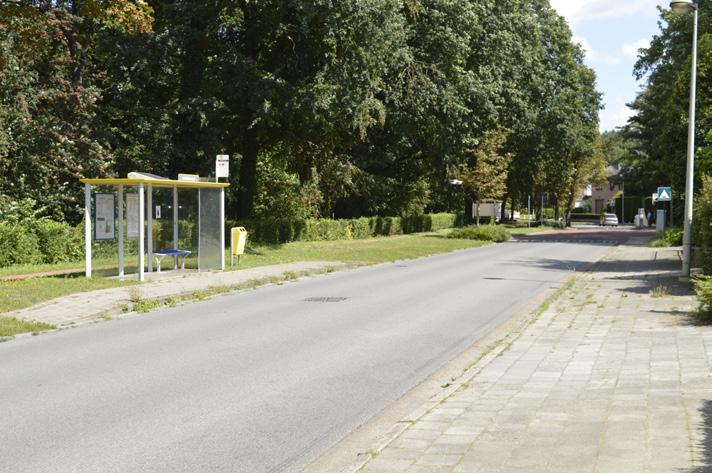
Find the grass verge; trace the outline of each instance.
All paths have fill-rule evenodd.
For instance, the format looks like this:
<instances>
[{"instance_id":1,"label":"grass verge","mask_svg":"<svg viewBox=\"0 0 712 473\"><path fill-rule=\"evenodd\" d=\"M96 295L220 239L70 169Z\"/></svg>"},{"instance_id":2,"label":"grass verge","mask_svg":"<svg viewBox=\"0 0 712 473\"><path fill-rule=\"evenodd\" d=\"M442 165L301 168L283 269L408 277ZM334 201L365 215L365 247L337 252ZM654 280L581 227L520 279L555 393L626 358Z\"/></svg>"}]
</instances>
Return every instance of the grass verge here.
<instances>
[{"instance_id":1,"label":"grass verge","mask_svg":"<svg viewBox=\"0 0 712 473\"><path fill-rule=\"evenodd\" d=\"M56 328L52 325L44 323L28 321L10 317L0 317L0 337L11 337L18 334L30 332L34 334L43 331Z\"/></svg>"},{"instance_id":2,"label":"grass verge","mask_svg":"<svg viewBox=\"0 0 712 473\"><path fill-rule=\"evenodd\" d=\"M280 245L250 246L240 266L227 266L227 270L235 270L304 261L327 261L340 262L352 265L366 265L415 258L462 249L479 247L488 243L482 241L446 238L444 232L437 232L360 240L308 242L296 242ZM138 284L130 281L123 282L105 277L117 273L114 269L109 271L95 271L96 277L88 280L81 275L44 277L12 281L0 281L0 313L26 308L43 301L75 293ZM194 266L197 262L188 260L186 267ZM47 265L43 265L41 270L52 270ZM127 275L136 268L127 267ZM295 274L288 274L288 278L293 278ZM135 304L141 301L131 301Z\"/></svg>"},{"instance_id":3,"label":"grass verge","mask_svg":"<svg viewBox=\"0 0 712 473\"><path fill-rule=\"evenodd\" d=\"M32 305L58 297L75 293L136 284L136 282L122 282L114 279L98 278L87 279L82 276L48 277L11 281L0 281L0 313L13 311L32 306Z\"/></svg>"}]
</instances>

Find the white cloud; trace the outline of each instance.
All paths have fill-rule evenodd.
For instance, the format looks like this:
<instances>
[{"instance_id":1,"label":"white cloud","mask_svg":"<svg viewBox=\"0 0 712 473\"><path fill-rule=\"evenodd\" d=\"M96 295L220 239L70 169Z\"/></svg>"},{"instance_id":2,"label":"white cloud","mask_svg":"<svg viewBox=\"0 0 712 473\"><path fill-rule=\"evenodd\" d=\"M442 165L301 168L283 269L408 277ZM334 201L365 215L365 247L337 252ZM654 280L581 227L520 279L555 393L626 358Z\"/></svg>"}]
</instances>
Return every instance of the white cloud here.
<instances>
[{"instance_id":1,"label":"white cloud","mask_svg":"<svg viewBox=\"0 0 712 473\"><path fill-rule=\"evenodd\" d=\"M614 108L609 109L607 108L600 113L600 130L603 131L612 130L618 127L625 125L630 117L634 115L633 110L624 105L618 105Z\"/></svg>"},{"instance_id":2,"label":"white cloud","mask_svg":"<svg viewBox=\"0 0 712 473\"><path fill-rule=\"evenodd\" d=\"M626 43L621 46L621 50L626 57L632 59L637 59L639 49L646 48L650 46L650 39L641 39L631 43Z\"/></svg>"},{"instance_id":3,"label":"white cloud","mask_svg":"<svg viewBox=\"0 0 712 473\"><path fill-rule=\"evenodd\" d=\"M594 64L615 65L621 63L622 57L618 54L607 54L594 49L586 38L579 36L573 36L572 40L576 43L578 43L584 51L589 62Z\"/></svg>"},{"instance_id":4,"label":"white cloud","mask_svg":"<svg viewBox=\"0 0 712 473\"><path fill-rule=\"evenodd\" d=\"M572 24L585 21L618 18L626 17L636 15L657 16L657 11L656 6L661 5L666 5L665 1L659 0L551 0L552 7Z\"/></svg>"}]
</instances>

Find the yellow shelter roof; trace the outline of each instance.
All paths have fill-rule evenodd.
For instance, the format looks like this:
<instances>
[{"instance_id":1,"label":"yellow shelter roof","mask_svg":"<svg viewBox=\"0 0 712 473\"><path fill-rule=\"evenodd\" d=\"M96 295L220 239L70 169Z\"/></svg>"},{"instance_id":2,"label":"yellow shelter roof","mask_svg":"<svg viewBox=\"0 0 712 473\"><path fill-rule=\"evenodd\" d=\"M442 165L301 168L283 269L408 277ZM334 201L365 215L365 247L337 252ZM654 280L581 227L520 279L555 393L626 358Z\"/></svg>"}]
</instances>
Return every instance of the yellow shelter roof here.
<instances>
[{"instance_id":1,"label":"yellow shelter roof","mask_svg":"<svg viewBox=\"0 0 712 473\"><path fill-rule=\"evenodd\" d=\"M125 186L136 186L140 184L147 186L157 187L198 188L222 188L229 187L229 183L204 182L182 181L166 179L146 179L124 178L84 178L79 181L85 184L95 185L114 186L122 185Z\"/></svg>"}]
</instances>

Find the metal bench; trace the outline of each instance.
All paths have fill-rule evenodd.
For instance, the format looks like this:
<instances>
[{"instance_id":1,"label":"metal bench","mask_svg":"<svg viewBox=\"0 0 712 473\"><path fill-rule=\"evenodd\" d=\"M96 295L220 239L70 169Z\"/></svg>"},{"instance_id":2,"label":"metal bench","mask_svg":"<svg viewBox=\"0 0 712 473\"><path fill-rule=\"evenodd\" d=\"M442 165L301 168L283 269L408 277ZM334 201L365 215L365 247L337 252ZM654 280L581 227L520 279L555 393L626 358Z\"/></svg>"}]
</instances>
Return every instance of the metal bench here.
<instances>
[{"instance_id":1,"label":"metal bench","mask_svg":"<svg viewBox=\"0 0 712 473\"><path fill-rule=\"evenodd\" d=\"M170 256L174 257L175 261L175 267L177 267L178 258L182 256L181 269L184 269L186 257L191 254L191 251L186 250L170 249L166 249L168 250L155 251L152 253L156 262L157 272L161 272L161 261L163 257Z\"/></svg>"}]
</instances>

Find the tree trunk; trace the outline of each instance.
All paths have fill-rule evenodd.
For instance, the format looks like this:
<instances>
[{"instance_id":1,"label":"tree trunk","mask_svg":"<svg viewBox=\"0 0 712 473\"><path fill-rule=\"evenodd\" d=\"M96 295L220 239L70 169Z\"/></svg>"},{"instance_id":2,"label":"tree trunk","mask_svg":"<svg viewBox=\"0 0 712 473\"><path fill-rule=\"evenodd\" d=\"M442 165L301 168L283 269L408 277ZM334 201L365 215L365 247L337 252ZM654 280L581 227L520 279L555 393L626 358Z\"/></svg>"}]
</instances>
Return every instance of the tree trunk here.
<instances>
[{"instance_id":1,"label":"tree trunk","mask_svg":"<svg viewBox=\"0 0 712 473\"><path fill-rule=\"evenodd\" d=\"M566 201L565 216L565 225L567 228L571 226L571 213L574 203L575 193L575 189L570 189L569 194Z\"/></svg>"}]
</instances>

